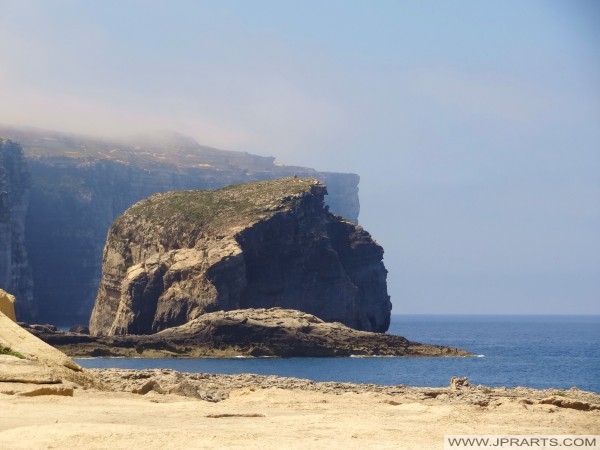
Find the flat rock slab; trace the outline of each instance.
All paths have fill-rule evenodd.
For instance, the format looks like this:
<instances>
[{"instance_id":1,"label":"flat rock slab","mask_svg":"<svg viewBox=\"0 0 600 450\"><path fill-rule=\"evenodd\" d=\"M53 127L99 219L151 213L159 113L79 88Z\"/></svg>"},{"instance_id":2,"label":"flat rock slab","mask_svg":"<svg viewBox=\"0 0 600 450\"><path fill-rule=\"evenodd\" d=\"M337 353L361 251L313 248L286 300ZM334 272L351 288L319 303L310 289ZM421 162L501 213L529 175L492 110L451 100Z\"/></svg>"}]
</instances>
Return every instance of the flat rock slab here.
<instances>
[{"instance_id":1,"label":"flat rock slab","mask_svg":"<svg viewBox=\"0 0 600 450\"><path fill-rule=\"evenodd\" d=\"M541 404L548 404L564 408L568 408L583 411L600 410L600 405L595 405L584 401L580 401L566 398L561 398L554 396L550 396L540 401Z\"/></svg>"},{"instance_id":2,"label":"flat rock slab","mask_svg":"<svg viewBox=\"0 0 600 450\"><path fill-rule=\"evenodd\" d=\"M0 382L0 394L10 395L29 396L55 395L66 396L73 396L73 387L64 385L63 383L55 384L41 384L29 383L7 382Z\"/></svg>"},{"instance_id":3,"label":"flat rock slab","mask_svg":"<svg viewBox=\"0 0 600 450\"><path fill-rule=\"evenodd\" d=\"M207 313L181 326L167 329L152 335L86 336L73 333L55 332L40 333L32 329L42 339L72 356L87 357L115 357L119 356L152 358L161 357L231 357L235 356L310 357L387 356L473 356L469 352L451 347L414 343L401 336L355 330L340 323L325 322L313 315L301 311L279 308L248 308L237 310Z\"/></svg>"},{"instance_id":4,"label":"flat rock slab","mask_svg":"<svg viewBox=\"0 0 600 450\"><path fill-rule=\"evenodd\" d=\"M15 383L38 384L56 384L61 382L61 379L46 366L35 361L22 359L12 356L0 355L0 383L6 383L4 382Z\"/></svg>"}]
</instances>

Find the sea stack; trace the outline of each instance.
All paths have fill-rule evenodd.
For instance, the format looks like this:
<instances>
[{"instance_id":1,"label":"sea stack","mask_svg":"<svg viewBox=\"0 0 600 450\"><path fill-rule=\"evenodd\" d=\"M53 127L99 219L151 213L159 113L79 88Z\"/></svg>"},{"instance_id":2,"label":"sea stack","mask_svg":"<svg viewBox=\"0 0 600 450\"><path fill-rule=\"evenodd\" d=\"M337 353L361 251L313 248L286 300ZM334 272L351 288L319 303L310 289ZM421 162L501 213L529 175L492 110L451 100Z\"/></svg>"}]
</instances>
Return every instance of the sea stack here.
<instances>
[{"instance_id":1,"label":"sea stack","mask_svg":"<svg viewBox=\"0 0 600 450\"><path fill-rule=\"evenodd\" d=\"M315 179L291 177L277 180L248 183L211 191L180 191L157 194L137 203L115 220L109 231L103 255L102 278L90 322L90 333L95 335L150 334L186 323L206 313L221 310L280 307L304 311L330 322L336 321L359 330L385 332L389 326L391 305L386 283L387 272L383 264L383 250L362 227L330 213L324 203L327 188Z\"/></svg>"}]
</instances>

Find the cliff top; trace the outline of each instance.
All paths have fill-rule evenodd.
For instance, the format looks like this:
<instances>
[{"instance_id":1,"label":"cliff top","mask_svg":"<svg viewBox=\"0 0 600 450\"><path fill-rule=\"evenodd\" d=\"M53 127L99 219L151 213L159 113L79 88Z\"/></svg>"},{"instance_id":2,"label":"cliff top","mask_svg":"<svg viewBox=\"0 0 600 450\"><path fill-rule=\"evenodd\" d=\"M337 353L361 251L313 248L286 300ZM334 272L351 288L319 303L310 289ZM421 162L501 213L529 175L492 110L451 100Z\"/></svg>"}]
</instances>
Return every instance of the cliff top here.
<instances>
[{"instance_id":1,"label":"cliff top","mask_svg":"<svg viewBox=\"0 0 600 450\"><path fill-rule=\"evenodd\" d=\"M239 151L222 150L200 144L193 138L171 131L158 131L121 138L103 138L29 127L13 127L0 124L0 134L21 144L27 157L31 159L52 159L67 160L81 163L102 160L123 164L149 168L157 165L169 165L182 169L199 169L203 170L241 168L254 172L277 171L281 166L292 170L296 167L275 164L275 157L255 155ZM296 168L306 172L317 172L312 168Z\"/></svg>"},{"instance_id":2,"label":"cliff top","mask_svg":"<svg viewBox=\"0 0 600 450\"><path fill-rule=\"evenodd\" d=\"M135 204L114 222L113 226L121 229L130 227L161 230L162 235L181 236L190 235L192 231L209 230L223 230L247 225L272 215L277 212L294 208L303 197L313 194L323 197L326 193L326 187L315 179L289 177L275 180L253 182L230 186L216 190L199 190L177 191L156 194Z\"/></svg>"},{"instance_id":3,"label":"cliff top","mask_svg":"<svg viewBox=\"0 0 600 450\"><path fill-rule=\"evenodd\" d=\"M275 158L253 155L243 152L222 150L198 144L193 138L172 132L162 131L121 138L103 138L28 127L8 127L0 124L0 134L20 143L25 150L27 157L32 159L49 158L61 158L79 162L105 160L123 164L150 167L156 164L168 164L182 168L218 168L242 166L257 170L266 170L272 166Z\"/></svg>"}]
</instances>

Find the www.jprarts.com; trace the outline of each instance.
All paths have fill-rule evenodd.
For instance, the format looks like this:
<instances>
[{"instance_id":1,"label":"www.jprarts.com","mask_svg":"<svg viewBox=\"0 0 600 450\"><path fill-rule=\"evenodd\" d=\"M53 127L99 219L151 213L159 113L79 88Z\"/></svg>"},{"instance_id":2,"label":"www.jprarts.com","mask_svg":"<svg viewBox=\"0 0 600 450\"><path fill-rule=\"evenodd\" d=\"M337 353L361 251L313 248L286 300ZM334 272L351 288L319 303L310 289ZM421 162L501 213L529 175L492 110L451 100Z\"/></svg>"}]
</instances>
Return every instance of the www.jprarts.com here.
<instances>
[{"instance_id":1,"label":"www.jprarts.com","mask_svg":"<svg viewBox=\"0 0 600 450\"><path fill-rule=\"evenodd\" d=\"M475 449L495 448L504 450L533 448L538 449L559 448L600 449L600 436L596 435L566 435L544 436L534 436L514 435L510 436L478 435L453 435L444 437L444 450Z\"/></svg>"}]
</instances>

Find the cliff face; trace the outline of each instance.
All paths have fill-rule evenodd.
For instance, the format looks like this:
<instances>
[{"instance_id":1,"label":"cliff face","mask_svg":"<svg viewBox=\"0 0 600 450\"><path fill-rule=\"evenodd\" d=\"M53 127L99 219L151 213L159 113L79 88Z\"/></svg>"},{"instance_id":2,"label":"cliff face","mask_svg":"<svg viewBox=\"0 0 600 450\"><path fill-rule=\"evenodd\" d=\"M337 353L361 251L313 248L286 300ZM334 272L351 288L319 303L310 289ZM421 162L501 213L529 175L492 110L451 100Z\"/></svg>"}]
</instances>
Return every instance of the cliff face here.
<instances>
[{"instance_id":1,"label":"cliff face","mask_svg":"<svg viewBox=\"0 0 600 450\"><path fill-rule=\"evenodd\" d=\"M327 321L338 321L356 329L384 332L389 326L391 306L386 285L386 271L382 261L383 251L361 227L328 212L324 204L325 186L314 179L287 178L273 181L243 184L214 191L183 191L158 194L136 204L111 225L104 251L102 277L90 324L90 332L95 335L148 334L183 324L208 312L244 308L282 307L304 311Z\"/></svg>"},{"instance_id":2,"label":"cliff face","mask_svg":"<svg viewBox=\"0 0 600 450\"><path fill-rule=\"evenodd\" d=\"M25 311L34 311L32 284L32 279L25 242L25 218L28 207L28 196L30 185L30 180L22 150L19 145L9 140L0 138L0 288L12 293L18 298L16 305L17 317L21 318Z\"/></svg>"},{"instance_id":3,"label":"cliff face","mask_svg":"<svg viewBox=\"0 0 600 450\"><path fill-rule=\"evenodd\" d=\"M114 219L136 202L158 192L191 189L212 189L250 181L271 179L294 175L314 177L329 185L327 202L333 212L355 222L359 219L358 176L354 174L322 173L306 168L276 165L273 158L219 150L199 145L191 139L174 133L139 136L128 141L112 141L41 130L0 127L0 135L6 135L21 143L31 176L28 214L12 215L25 231L28 266L33 275L33 298L29 292L28 306L21 308L20 320L66 324L88 322L101 276L102 254L108 230ZM22 305L23 294L12 288Z\"/></svg>"}]
</instances>

